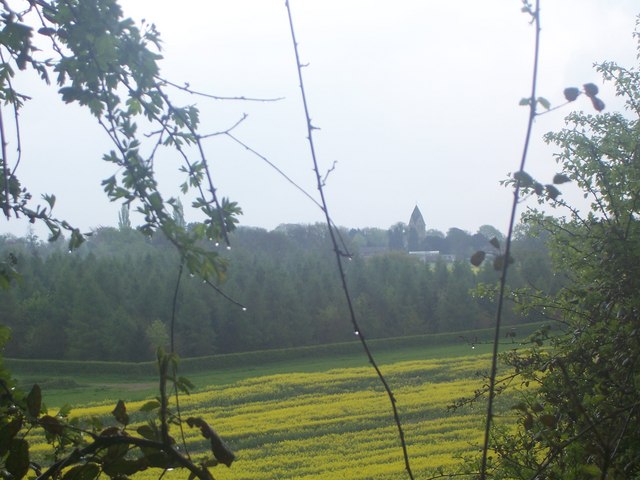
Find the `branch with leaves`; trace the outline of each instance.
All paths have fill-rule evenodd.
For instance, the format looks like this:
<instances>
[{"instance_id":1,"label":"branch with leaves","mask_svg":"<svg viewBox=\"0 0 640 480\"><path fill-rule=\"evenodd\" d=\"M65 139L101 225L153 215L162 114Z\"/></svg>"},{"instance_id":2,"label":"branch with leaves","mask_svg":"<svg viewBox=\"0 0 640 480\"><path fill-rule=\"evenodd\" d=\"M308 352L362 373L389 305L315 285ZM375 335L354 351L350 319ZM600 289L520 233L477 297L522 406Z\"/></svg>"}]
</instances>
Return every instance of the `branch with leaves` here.
<instances>
[{"instance_id":1,"label":"branch with leaves","mask_svg":"<svg viewBox=\"0 0 640 480\"><path fill-rule=\"evenodd\" d=\"M14 89L11 81L17 70L34 69L47 83L54 74L63 103L76 103L87 108L103 128L115 147L102 158L116 166L117 173L104 180L103 187L109 199L132 206L145 218L140 230L149 235L159 230L178 248L189 270L205 279L223 279L227 264L212 245L221 242L228 244L228 232L234 229L241 211L237 204L219 196L202 141L206 136L199 133L199 111L194 105L176 106L165 90L167 86L191 92L188 87L180 87L159 76L160 36L153 25L147 25L141 30L129 19L123 17L119 5L113 0L104 0L89 3L70 0L52 1L25 2L25 8L18 12L4 5L2 50L4 62L0 66L0 96L17 112L28 98ZM0 205L6 217L26 216L31 222L42 221L50 229L50 240L57 240L64 230L70 233L69 249L74 249L84 241L85 235L68 223L52 216L51 211L55 205L55 195L44 196L46 206L31 207L32 197L19 181L17 165L11 167L7 151L3 150L3 178ZM155 156L159 148L173 148L181 161L177 168L187 177L181 187L183 194L196 193L192 206L205 218L190 228L175 223L171 210L176 207L177 198L164 198L155 179L154 166ZM146 136L140 133L140 119L156 134L148 156L144 154ZM49 42L48 58L42 59L43 41Z\"/></svg>"},{"instance_id":2,"label":"branch with leaves","mask_svg":"<svg viewBox=\"0 0 640 480\"><path fill-rule=\"evenodd\" d=\"M0 185L0 208L7 219L25 217L31 222L42 222L49 228L51 241L56 241L65 231L70 234L69 249L73 250L84 242L86 235L66 221L51 215L57 199L54 195L43 195L44 205L33 206L32 196L18 178L21 155L19 112L29 98L14 88L14 79L19 71L34 72L48 85L54 77L63 103L74 103L86 108L104 130L114 147L102 159L115 165L116 172L101 183L110 200L135 209L145 218L140 230L148 236L160 231L177 249L185 267L211 285L224 279L227 263L215 248L220 241L229 246L228 233L234 229L241 211L236 203L219 196L203 143L207 136L200 133L199 112L194 105L176 106L166 91L170 87L194 95L220 99L171 82L159 76L160 36L153 25L136 26L132 20L125 17L116 0L25 0L11 5L4 1L0 6L0 98L12 111L16 126L17 150L13 165L7 150L8 141L3 112L0 107L1 178ZM142 406L145 413L157 410L158 418L136 429L136 436L129 429L129 417L124 402L119 401L112 413L118 425L102 428L95 423L91 429L80 428L75 420L69 420L67 407L52 416L46 413L37 384L24 398L12 392L4 379L0 393L0 468L4 474L18 480L34 470L38 478L90 479L102 474L118 479L149 468L187 468L192 478L211 479L208 467L221 463L231 466L234 456L211 427L199 418L184 421L170 410L166 383L171 382L177 390L188 392L192 384L177 375L177 356L159 351L160 398ZM192 206L204 219L189 226L177 219L176 211L182 207L178 199L163 197L155 177L155 156L161 148L172 148L180 162L176 167L186 178L181 186L182 194L195 196ZM211 441L211 455L196 463L175 448L169 427L175 423L201 429L203 437ZM24 433L40 429L54 449L57 460L44 472L33 462ZM17 277L15 256L0 262L0 286L7 287ZM141 124L150 130L150 136L140 132ZM270 101L238 97L234 100Z\"/></svg>"},{"instance_id":3,"label":"branch with leaves","mask_svg":"<svg viewBox=\"0 0 640 480\"><path fill-rule=\"evenodd\" d=\"M527 297L527 308L540 308L551 311L562 328L561 334L551 335L541 331L532 343L502 354L501 358L526 385L535 384L535 388L523 394L525 400L513 407L520 414L515 426L494 426L492 402L497 392L495 370L489 375L494 379L486 392L489 403L480 478L491 476L499 478L634 478L640 471L638 456L640 435L629 426L638 421L638 399L637 367L640 361L637 289L640 236L638 222L640 203L638 160L638 112L637 108L639 69L624 69L609 61L596 66L606 80L614 81L616 90L626 101L627 114L604 113L604 104L595 85L587 82L582 90L572 87L565 89L564 96L568 104L583 95L590 99L596 114L573 112L566 119L567 128L546 135L544 140L560 148L555 157L562 170L546 185L533 179L524 169L525 150L520 168L507 183L514 187L513 208L526 198L535 197L538 202L565 211L566 217L551 217L548 213L531 209L523 215L523 220L548 235L554 262L559 271L568 272L568 283L558 293L543 295L538 292ZM555 186L572 181L591 202L588 206L579 208L560 198L560 190ZM530 127L538 104L551 111L550 105L535 96L535 72L532 94L524 104L530 107ZM527 9L539 31L539 2L536 7ZM484 259L483 253L477 253L472 259L477 265ZM505 279L508 262L504 262L501 287ZM498 360L496 340L493 361L494 367ZM498 310L496 333L501 323ZM500 301L506 297L501 289Z\"/></svg>"},{"instance_id":4,"label":"branch with leaves","mask_svg":"<svg viewBox=\"0 0 640 480\"><path fill-rule=\"evenodd\" d=\"M59 477L64 480L95 478L102 474L114 479L132 475L150 468L161 469L184 468L190 472L190 477L202 480L213 480L212 476L208 469L221 463L229 468L236 457L215 431L201 418L189 418L183 421L171 411L165 386L169 380L183 391L188 392L192 386L187 380L173 377L169 372L171 367L175 373L177 360L175 356L158 350L158 361L160 376L160 394L158 399L147 402L139 409L143 413L157 413L157 418L151 418L132 432L130 426L130 416L123 400L118 401L111 414L117 424L106 427L94 419L92 424L82 427L77 419L70 419L70 407L64 407L54 415L49 415L43 403L40 387L36 384L24 398L16 398L5 381L0 380L0 410L2 417L0 428L0 470L17 480L26 477L31 469L39 480ZM183 423L192 428L199 428L203 437L211 442L210 452L196 462L176 448L174 439L170 434L170 425L179 425L181 429ZM26 433L39 430L54 449L57 460L44 471L32 458Z\"/></svg>"}]
</instances>

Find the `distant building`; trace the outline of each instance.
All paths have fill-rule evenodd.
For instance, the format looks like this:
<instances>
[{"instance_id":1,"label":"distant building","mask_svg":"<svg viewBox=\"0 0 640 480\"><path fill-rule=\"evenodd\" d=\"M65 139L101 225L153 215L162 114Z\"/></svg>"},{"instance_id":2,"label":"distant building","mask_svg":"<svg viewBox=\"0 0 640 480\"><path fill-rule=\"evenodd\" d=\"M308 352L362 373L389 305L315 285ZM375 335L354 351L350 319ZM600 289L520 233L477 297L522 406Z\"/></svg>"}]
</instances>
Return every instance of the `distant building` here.
<instances>
[{"instance_id":1,"label":"distant building","mask_svg":"<svg viewBox=\"0 0 640 480\"><path fill-rule=\"evenodd\" d=\"M423 250L423 243L426 237L426 223L417 205L416 205L412 213L408 224L407 241L408 251L414 251Z\"/></svg>"},{"instance_id":2,"label":"distant building","mask_svg":"<svg viewBox=\"0 0 640 480\"><path fill-rule=\"evenodd\" d=\"M411 256L419 259L425 263L433 263L437 262L440 257L440 251L410 251L409 254Z\"/></svg>"},{"instance_id":3,"label":"distant building","mask_svg":"<svg viewBox=\"0 0 640 480\"><path fill-rule=\"evenodd\" d=\"M411 257L416 258L425 263L437 263L438 261L442 261L446 263L453 263L456 259L455 255L447 254L441 254L440 251L434 250L436 251L410 251L408 252Z\"/></svg>"},{"instance_id":4,"label":"distant building","mask_svg":"<svg viewBox=\"0 0 640 480\"><path fill-rule=\"evenodd\" d=\"M390 251L388 247L374 246L363 246L358 249L358 253L364 258L369 258L378 255L384 254Z\"/></svg>"},{"instance_id":5,"label":"distant building","mask_svg":"<svg viewBox=\"0 0 640 480\"><path fill-rule=\"evenodd\" d=\"M407 228L407 245L409 255L420 260L425 263L435 263L438 261L444 261L448 263L455 261L455 255L443 254L438 250L428 250L426 239L427 235L426 223L418 206L416 205L413 210Z\"/></svg>"}]
</instances>

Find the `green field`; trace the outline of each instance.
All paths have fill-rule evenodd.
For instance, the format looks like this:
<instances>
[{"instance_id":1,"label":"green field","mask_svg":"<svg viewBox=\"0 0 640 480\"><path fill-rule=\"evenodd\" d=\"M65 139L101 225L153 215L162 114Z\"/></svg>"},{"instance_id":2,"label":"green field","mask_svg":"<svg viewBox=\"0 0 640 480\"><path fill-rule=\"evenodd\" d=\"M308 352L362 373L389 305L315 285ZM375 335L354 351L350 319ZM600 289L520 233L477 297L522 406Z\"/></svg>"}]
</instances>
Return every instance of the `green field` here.
<instances>
[{"instance_id":1,"label":"green field","mask_svg":"<svg viewBox=\"0 0 640 480\"><path fill-rule=\"evenodd\" d=\"M314 349L300 351L307 354L285 359L266 353L261 364L247 362L218 369L193 368L185 374L198 386L191 396L181 396L181 405L185 416L201 416L213 426L237 454L237 459L230 470L223 466L212 469L216 479L396 479L405 476L402 453L388 398L365 357L355 351L332 355L311 355ZM409 346L379 349L377 357L383 371L394 392L416 478L429 478L437 467L451 467L458 462L461 455L476 450L481 438L484 405L449 412L446 405L471 393L482 384L477 372L488 371L490 360L488 344L472 345L452 336L449 343L435 342L423 347ZM154 397L157 391L154 376L132 376L130 372L91 374L83 372L63 378L23 371L17 377L25 385L35 380L45 384L45 400L50 409L69 402L73 407L73 415L83 417L98 415L108 417L116 399L123 398L135 422L144 422L147 414L137 413L144 400ZM186 441L189 449L196 452L207 448L198 431L186 430ZM148 470L135 478L157 478L159 472ZM170 472L164 477L184 478L184 472ZM45 451L46 444L34 445L34 451Z\"/></svg>"}]
</instances>

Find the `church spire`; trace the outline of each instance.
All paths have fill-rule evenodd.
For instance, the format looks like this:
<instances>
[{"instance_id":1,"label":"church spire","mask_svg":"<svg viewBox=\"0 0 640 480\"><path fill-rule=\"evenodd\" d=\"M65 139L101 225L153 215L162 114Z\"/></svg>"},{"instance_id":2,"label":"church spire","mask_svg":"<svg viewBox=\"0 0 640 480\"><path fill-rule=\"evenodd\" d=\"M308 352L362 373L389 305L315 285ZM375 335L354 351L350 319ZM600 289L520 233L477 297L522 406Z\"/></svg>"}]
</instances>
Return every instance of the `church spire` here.
<instances>
[{"instance_id":1,"label":"church spire","mask_svg":"<svg viewBox=\"0 0 640 480\"><path fill-rule=\"evenodd\" d=\"M420 250L422 241L426 238L426 224L418 206L416 205L411 215L408 226L408 230L409 250Z\"/></svg>"}]
</instances>

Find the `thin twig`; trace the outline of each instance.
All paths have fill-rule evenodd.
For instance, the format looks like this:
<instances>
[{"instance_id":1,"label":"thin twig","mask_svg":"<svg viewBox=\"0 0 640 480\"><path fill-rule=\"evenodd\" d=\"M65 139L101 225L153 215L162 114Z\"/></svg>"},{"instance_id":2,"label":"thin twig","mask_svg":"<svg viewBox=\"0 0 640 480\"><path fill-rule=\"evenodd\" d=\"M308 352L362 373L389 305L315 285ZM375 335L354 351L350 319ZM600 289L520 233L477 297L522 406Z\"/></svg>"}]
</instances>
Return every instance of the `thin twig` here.
<instances>
[{"instance_id":1,"label":"thin twig","mask_svg":"<svg viewBox=\"0 0 640 480\"><path fill-rule=\"evenodd\" d=\"M209 94L191 89L190 84L186 83L184 85L180 85L165 79L159 76L155 76L157 80L162 83L168 85L195 96L199 96L215 100L238 101L265 102L276 102L285 99L285 97L267 98L260 98L240 96L220 96Z\"/></svg>"},{"instance_id":2,"label":"thin twig","mask_svg":"<svg viewBox=\"0 0 640 480\"><path fill-rule=\"evenodd\" d=\"M177 305L178 295L183 275L184 265L184 258L182 258L179 267L174 294L172 302L172 311L170 331L170 353L175 354L175 340L174 336L176 319ZM186 437L183 426L179 397L179 391L176 384L177 376L177 365L174 363L172 368L174 396L176 404L176 414L179 421L178 423L184 450L187 457L191 460L190 453L186 443Z\"/></svg>"},{"instance_id":3,"label":"thin twig","mask_svg":"<svg viewBox=\"0 0 640 480\"><path fill-rule=\"evenodd\" d=\"M230 127L223 131L216 132L208 134L203 135L199 135L198 138L203 139L213 137L215 136L226 135L228 134L236 128L249 117L248 116L245 112L242 117L235 123Z\"/></svg>"},{"instance_id":4,"label":"thin twig","mask_svg":"<svg viewBox=\"0 0 640 480\"><path fill-rule=\"evenodd\" d=\"M240 307L243 311L247 311L247 307L234 299L227 294L209 280L204 278L203 282L205 283L217 292L217 293L228 301Z\"/></svg>"},{"instance_id":5,"label":"thin twig","mask_svg":"<svg viewBox=\"0 0 640 480\"><path fill-rule=\"evenodd\" d=\"M170 328L170 353L175 353L175 326L177 306L177 300L184 268L184 256L180 262L177 279L172 302L172 308Z\"/></svg>"},{"instance_id":6,"label":"thin twig","mask_svg":"<svg viewBox=\"0 0 640 480\"><path fill-rule=\"evenodd\" d=\"M282 170L265 156L261 154L233 135L229 132L226 132L225 135L256 156L266 163L286 180L294 187L297 189L317 206L321 209L323 208L321 204L310 194L292 179Z\"/></svg>"},{"instance_id":7,"label":"thin twig","mask_svg":"<svg viewBox=\"0 0 640 480\"><path fill-rule=\"evenodd\" d=\"M224 133L225 135L254 155L258 157L273 169L288 182L305 196L319 208L324 211L323 205L319 202L309 193L282 170L265 156L254 149L233 135L229 131ZM333 226L340 239L340 241L343 251L343 255L349 257L353 256L349 252L346 244L336 224L331 220Z\"/></svg>"},{"instance_id":8,"label":"thin twig","mask_svg":"<svg viewBox=\"0 0 640 480\"><path fill-rule=\"evenodd\" d=\"M329 213L324 190L322 178L318 164L313 139L313 130L317 129L311 122L302 74L303 66L300 61L291 10L289 1L285 0L285 5L287 10L292 41L294 50L299 83L305 116L308 136L307 136L319 193L329 233L334 249L337 265L349 311L354 333L358 336L370 362L384 387L389 398L398 430L404 457L405 467L410 479L414 479L410 464L406 443L396 404L396 400L392 391L376 362L368 346L363 333L357 321L347 282L342 260L343 254L340 250Z\"/></svg>"},{"instance_id":9,"label":"thin twig","mask_svg":"<svg viewBox=\"0 0 640 480\"><path fill-rule=\"evenodd\" d=\"M20 164L22 156L21 138L19 116L18 108L18 104L13 100L12 104L14 112L14 116L16 133L16 140L17 144L16 148L17 152L17 158L14 166L11 172L10 176L14 176L18 167ZM15 92L12 85L11 76L7 75L6 79L8 88L10 92ZM4 65L5 61L4 56L2 51L0 48L0 60Z\"/></svg>"},{"instance_id":10,"label":"thin twig","mask_svg":"<svg viewBox=\"0 0 640 480\"><path fill-rule=\"evenodd\" d=\"M0 107L0 146L2 158L2 165L4 185L4 199L3 212L8 220L10 217L10 204L9 181L10 178L8 161L6 149L6 141L3 117L2 114L2 110Z\"/></svg>"}]
</instances>

